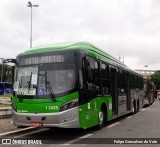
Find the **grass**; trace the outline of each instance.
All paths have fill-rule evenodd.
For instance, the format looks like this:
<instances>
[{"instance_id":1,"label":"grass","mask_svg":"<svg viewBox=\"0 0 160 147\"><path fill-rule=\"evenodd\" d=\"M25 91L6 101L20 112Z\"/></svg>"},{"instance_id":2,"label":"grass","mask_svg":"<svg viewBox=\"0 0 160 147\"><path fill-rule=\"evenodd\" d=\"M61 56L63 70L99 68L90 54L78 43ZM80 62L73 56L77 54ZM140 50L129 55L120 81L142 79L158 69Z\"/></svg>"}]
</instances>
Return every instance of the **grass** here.
<instances>
[{"instance_id":1,"label":"grass","mask_svg":"<svg viewBox=\"0 0 160 147\"><path fill-rule=\"evenodd\" d=\"M12 107L11 106L10 104L0 104L0 108L8 107Z\"/></svg>"},{"instance_id":2,"label":"grass","mask_svg":"<svg viewBox=\"0 0 160 147\"><path fill-rule=\"evenodd\" d=\"M3 94L5 95L0 95L0 98L11 98L11 94Z\"/></svg>"}]
</instances>

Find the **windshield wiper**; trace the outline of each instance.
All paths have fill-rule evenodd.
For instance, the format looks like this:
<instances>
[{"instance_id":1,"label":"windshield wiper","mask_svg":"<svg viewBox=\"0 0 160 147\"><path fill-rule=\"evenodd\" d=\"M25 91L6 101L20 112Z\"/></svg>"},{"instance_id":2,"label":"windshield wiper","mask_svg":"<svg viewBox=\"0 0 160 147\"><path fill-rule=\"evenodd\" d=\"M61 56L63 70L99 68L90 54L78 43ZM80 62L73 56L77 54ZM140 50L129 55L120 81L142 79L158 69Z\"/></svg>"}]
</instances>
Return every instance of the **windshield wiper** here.
<instances>
[{"instance_id":1,"label":"windshield wiper","mask_svg":"<svg viewBox=\"0 0 160 147\"><path fill-rule=\"evenodd\" d=\"M21 92L21 95L19 97L19 101L22 102L22 97L24 94L27 88L28 88L28 94L31 86L32 73L31 71L30 80L26 82L24 87Z\"/></svg>"},{"instance_id":2,"label":"windshield wiper","mask_svg":"<svg viewBox=\"0 0 160 147\"><path fill-rule=\"evenodd\" d=\"M45 82L46 92L47 94L47 88L48 90L48 91L53 101L55 101L55 96L51 85L49 81L47 81L47 73L46 71L44 75L45 77Z\"/></svg>"},{"instance_id":3,"label":"windshield wiper","mask_svg":"<svg viewBox=\"0 0 160 147\"><path fill-rule=\"evenodd\" d=\"M32 74L32 73L31 71L30 79L28 87L28 94L31 87Z\"/></svg>"},{"instance_id":4,"label":"windshield wiper","mask_svg":"<svg viewBox=\"0 0 160 147\"><path fill-rule=\"evenodd\" d=\"M23 96L25 91L29 85L29 81L27 81L24 87L21 91L20 95L17 97L19 97L19 101L22 102L22 96Z\"/></svg>"}]
</instances>

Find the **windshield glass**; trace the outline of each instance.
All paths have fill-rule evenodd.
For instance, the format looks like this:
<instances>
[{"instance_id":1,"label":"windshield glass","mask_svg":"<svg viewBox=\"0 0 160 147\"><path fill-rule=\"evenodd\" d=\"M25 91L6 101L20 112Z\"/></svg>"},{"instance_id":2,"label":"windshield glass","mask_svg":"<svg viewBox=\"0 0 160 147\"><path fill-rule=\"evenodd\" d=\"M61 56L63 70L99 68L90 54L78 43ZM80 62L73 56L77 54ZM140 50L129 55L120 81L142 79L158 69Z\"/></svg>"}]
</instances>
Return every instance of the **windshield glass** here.
<instances>
[{"instance_id":1,"label":"windshield glass","mask_svg":"<svg viewBox=\"0 0 160 147\"><path fill-rule=\"evenodd\" d=\"M40 69L39 80L38 85L39 85L38 89L38 93L39 97L48 97L51 93L49 90L49 89L46 84L46 82L49 82L51 89L53 93L56 97L59 96L61 96L71 91L75 88L76 79L75 72L76 67L75 63L53 63L51 64L45 64L41 65L39 71Z\"/></svg>"},{"instance_id":2,"label":"windshield glass","mask_svg":"<svg viewBox=\"0 0 160 147\"><path fill-rule=\"evenodd\" d=\"M49 98L53 95L56 97L62 96L74 90L76 86L76 63L48 63L44 64L41 64L36 66L26 67L19 67L17 77L14 86L14 91L18 92L17 93L17 95L27 95L37 98Z\"/></svg>"},{"instance_id":3,"label":"windshield glass","mask_svg":"<svg viewBox=\"0 0 160 147\"><path fill-rule=\"evenodd\" d=\"M17 94L20 95L35 95L36 93L36 88L33 86L37 84L36 82L37 80L38 67L36 66L32 66L34 67L21 67L18 69L18 73L17 78L14 85L14 91L17 91Z\"/></svg>"}]
</instances>

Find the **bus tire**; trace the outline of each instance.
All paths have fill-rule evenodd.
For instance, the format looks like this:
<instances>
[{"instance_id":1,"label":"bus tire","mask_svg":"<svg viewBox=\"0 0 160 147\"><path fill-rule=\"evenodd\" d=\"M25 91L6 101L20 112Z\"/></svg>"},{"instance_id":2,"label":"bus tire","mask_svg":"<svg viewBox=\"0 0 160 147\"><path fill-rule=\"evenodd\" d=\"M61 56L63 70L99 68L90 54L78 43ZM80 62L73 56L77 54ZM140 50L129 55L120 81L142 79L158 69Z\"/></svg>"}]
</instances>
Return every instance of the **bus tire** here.
<instances>
[{"instance_id":1,"label":"bus tire","mask_svg":"<svg viewBox=\"0 0 160 147\"><path fill-rule=\"evenodd\" d=\"M98 115L98 119L99 121L97 127L98 130L102 129L104 125L105 121L105 113L104 109L101 108Z\"/></svg>"}]
</instances>

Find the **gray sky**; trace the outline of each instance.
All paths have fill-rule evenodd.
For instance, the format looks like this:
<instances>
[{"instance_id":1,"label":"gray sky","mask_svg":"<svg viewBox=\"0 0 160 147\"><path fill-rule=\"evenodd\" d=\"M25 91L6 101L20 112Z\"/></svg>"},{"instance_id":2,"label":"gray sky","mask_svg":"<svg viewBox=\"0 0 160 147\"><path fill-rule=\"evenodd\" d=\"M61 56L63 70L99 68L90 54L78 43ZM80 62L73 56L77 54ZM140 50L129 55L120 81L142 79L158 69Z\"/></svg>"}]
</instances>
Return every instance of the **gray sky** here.
<instances>
[{"instance_id":1,"label":"gray sky","mask_svg":"<svg viewBox=\"0 0 160 147\"><path fill-rule=\"evenodd\" d=\"M124 53L124 61L127 66L133 69L145 69L144 65L148 65L148 69L160 69L160 0L46 0L31 0L32 4L39 4L39 8L33 8L33 47L36 46L60 42L86 41L91 43L117 58L121 57L122 59ZM15 58L17 54L28 49L30 45L30 8L27 8L28 0L1 0L0 9L0 50L1 54L0 57L7 58Z\"/></svg>"}]
</instances>

